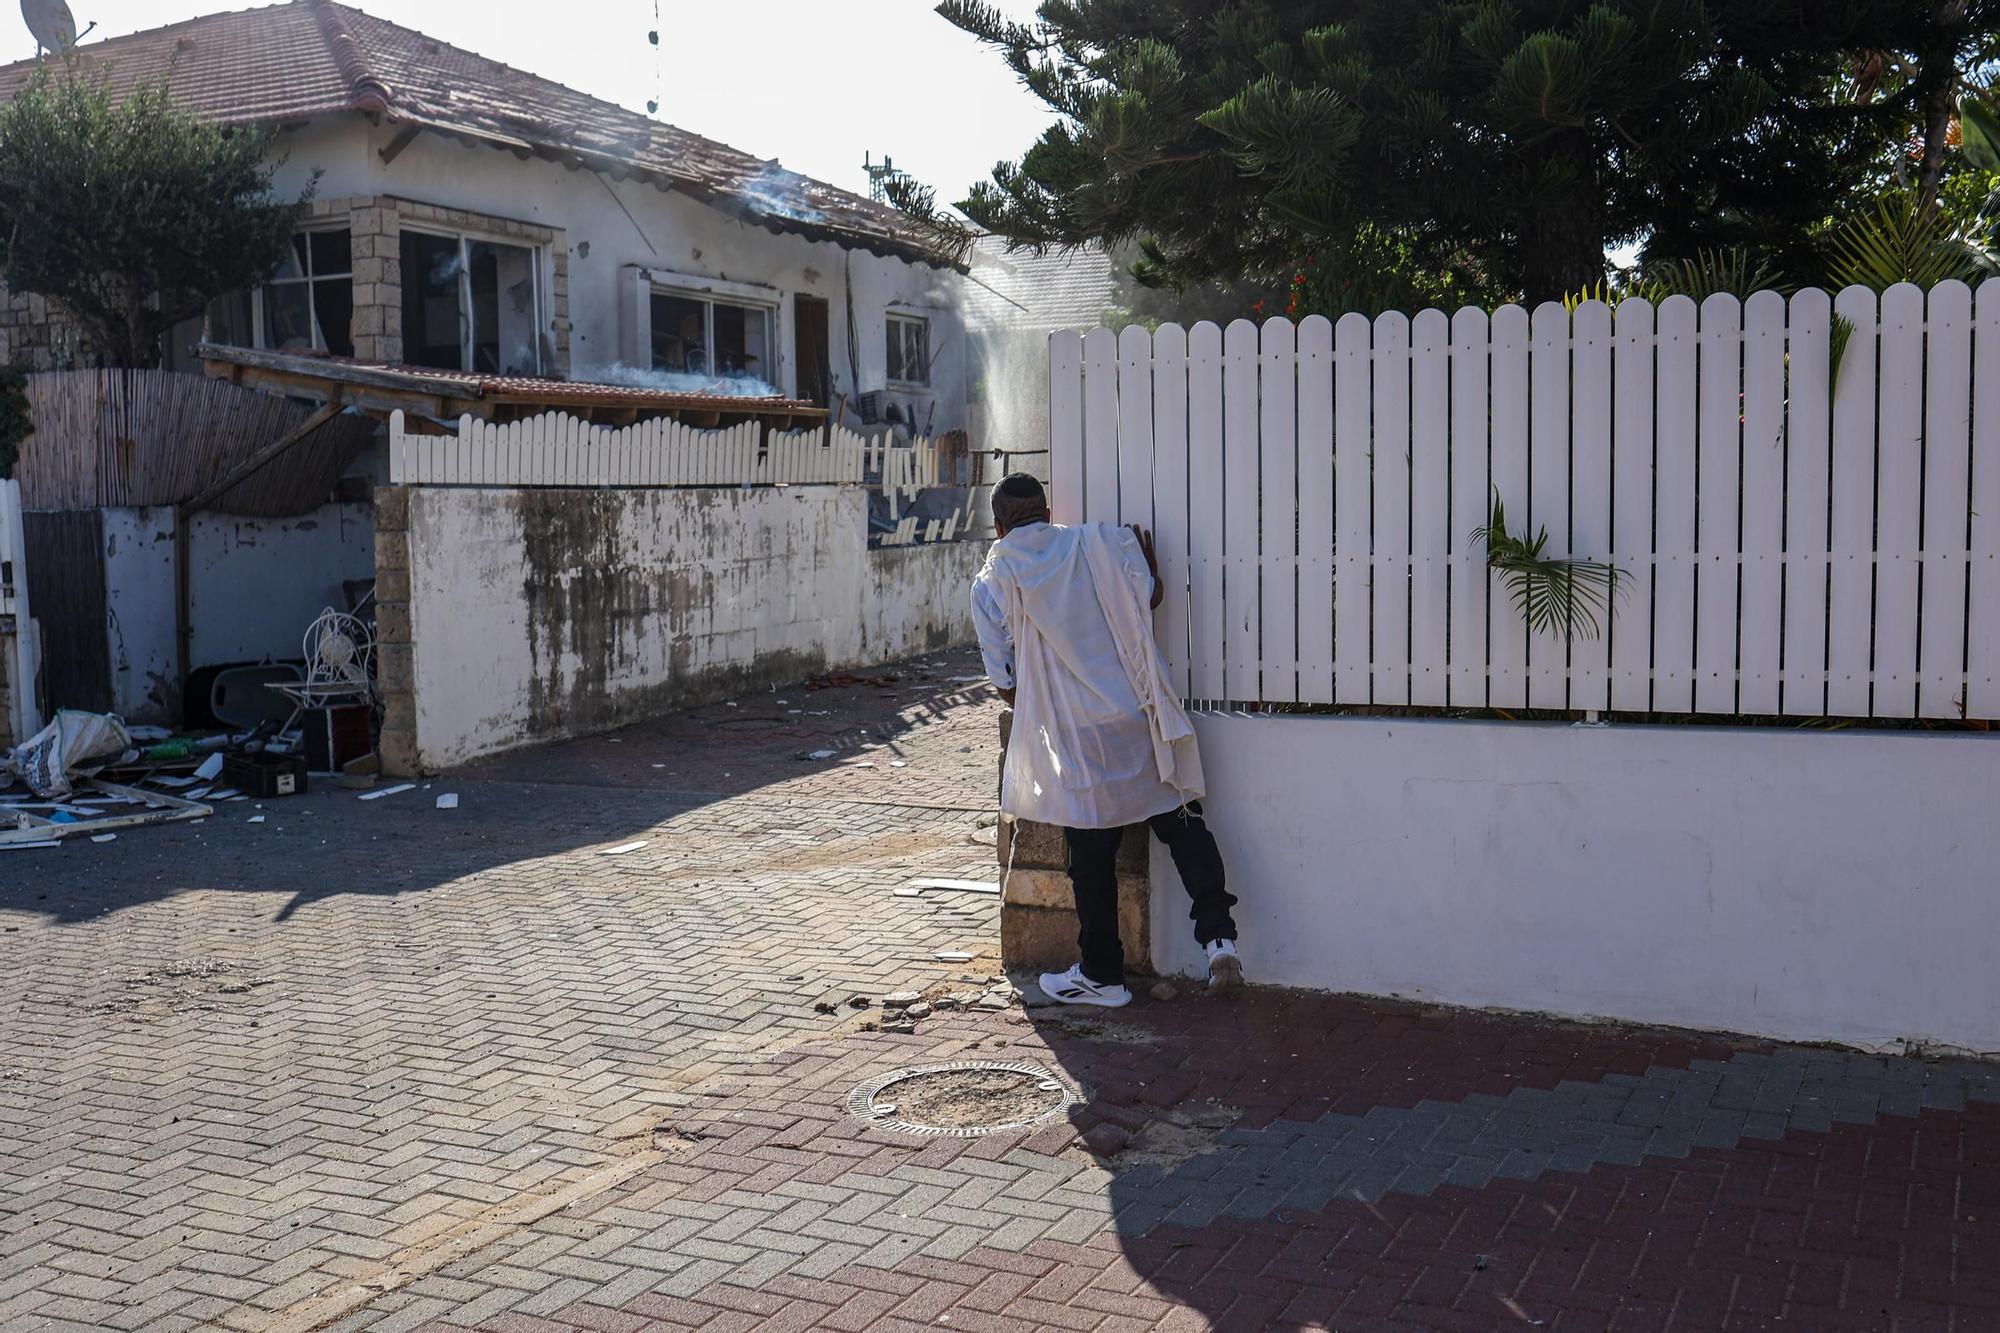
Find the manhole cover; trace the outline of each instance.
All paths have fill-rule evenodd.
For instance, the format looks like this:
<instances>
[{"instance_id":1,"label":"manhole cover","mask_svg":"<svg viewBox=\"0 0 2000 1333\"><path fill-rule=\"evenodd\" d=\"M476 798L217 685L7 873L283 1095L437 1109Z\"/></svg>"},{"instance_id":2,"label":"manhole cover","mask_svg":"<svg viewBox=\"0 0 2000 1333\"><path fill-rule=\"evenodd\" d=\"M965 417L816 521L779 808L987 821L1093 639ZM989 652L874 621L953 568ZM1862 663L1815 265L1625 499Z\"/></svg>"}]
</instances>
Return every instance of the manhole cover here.
<instances>
[{"instance_id":1,"label":"manhole cover","mask_svg":"<svg viewBox=\"0 0 2000 1333\"><path fill-rule=\"evenodd\" d=\"M1083 1100L1069 1081L1031 1063L976 1061L903 1068L864 1083L850 1097L850 1111L871 1124L918 1134L969 1137L1031 1125L1060 1115Z\"/></svg>"}]
</instances>

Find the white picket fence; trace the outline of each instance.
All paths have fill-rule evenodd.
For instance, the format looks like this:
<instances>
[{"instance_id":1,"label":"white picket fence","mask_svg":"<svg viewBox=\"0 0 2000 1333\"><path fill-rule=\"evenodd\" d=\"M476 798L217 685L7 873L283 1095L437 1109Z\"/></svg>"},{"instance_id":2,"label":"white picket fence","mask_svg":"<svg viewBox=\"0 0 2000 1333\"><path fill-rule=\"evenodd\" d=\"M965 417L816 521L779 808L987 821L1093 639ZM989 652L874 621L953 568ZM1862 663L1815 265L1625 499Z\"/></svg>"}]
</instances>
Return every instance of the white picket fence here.
<instances>
[{"instance_id":1,"label":"white picket fence","mask_svg":"<svg viewBox=\"0 0 2000 1333\"><path fill-rule=\"evenodd\" d=\"M6 714L0 717L0 745L24 742L39 731L43 724L35 693L40 669L39 641L28 598L25 540L18 481L0 479L0 675L8 685Z\"/></svg>"},{"instance_id":2,"label":"white picket fence","mask_svg":"<svg viewBox=\"0 0 2000 1333\"><path fill-rule=\"evenodd\" d=\"M1051 342L1052 501L1058 521L1105 520L1152 527L1170 592L1159 625L1180 693L1194 700L1900 718L2000 718L2000 280L1974 293L1963 284L1821 293L1602 304L1513 308L1321 319L1055 334ZM1590 641L1532 635L1474 537L1498 492L1513 530L1548 528L1550 552L1609 560L1627 574L1610 632ZM1832 389L1829 335L1837 312L1855 327Z\"/></svg>"},{"instance_id":3,"label":"white picket fence","mask_svg":"<svg viewBox=\"0 0 2000 1333\"><path fill-rule=\"evenodd\" d=\"M717 430L703 430L662 418L622 427L597 426L565 413L553 413L499 424L461 417L456 434L422 434L409 431L400 411L391 420L391 478L395 483L524 486L727 486L860 483L867 445L857 437L826 442L824 431L770 432L754 420Z\"/></svg>"}]
</instances>

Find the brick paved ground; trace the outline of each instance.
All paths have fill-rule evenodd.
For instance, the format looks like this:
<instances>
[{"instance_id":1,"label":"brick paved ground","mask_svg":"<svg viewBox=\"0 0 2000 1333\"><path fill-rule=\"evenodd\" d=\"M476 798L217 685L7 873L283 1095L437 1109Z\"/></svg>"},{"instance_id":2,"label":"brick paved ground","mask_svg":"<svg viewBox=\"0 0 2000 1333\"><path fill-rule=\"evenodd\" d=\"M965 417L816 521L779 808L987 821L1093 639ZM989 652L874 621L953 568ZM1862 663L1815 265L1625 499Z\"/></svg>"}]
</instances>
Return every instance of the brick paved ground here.
<instances>
[{"instance_id":1,"label":"brick paved ground","mask_svg":"<svg viewBox=\"0 0 2000 1333\"><path fill-rule=\"evenodd\" d=\"M935 950L991 948L991 898L893 895L913 873L989 874L972 828L992 780L991 705L950 679L966 666L947 660L925 681L821 695L795 718L796 690L490 766L447 784L466 804L447 816L422 797L314 797L253 828L232 821L58 853L0 891L1 946L27 966L0 983L0 1117L0 1327L577 1330L758 1329L1991 1329L2000 1321L2000 1071L1272 992L1148 1002L1112 1015L1063 1011L939 1012L910 1036L862 1030L879 1010L816 1012L812 1001L906 985L949 996L991 970L936 962ZM1042 1125L976 1138L920 1137L860 1123L846 1108L855 1085L907 1065L978 1058L1033 1061L1082 1090L1084 1101ZM596 849L643 837L646 849L608 858Z\"/></svg>"}]
</instances>

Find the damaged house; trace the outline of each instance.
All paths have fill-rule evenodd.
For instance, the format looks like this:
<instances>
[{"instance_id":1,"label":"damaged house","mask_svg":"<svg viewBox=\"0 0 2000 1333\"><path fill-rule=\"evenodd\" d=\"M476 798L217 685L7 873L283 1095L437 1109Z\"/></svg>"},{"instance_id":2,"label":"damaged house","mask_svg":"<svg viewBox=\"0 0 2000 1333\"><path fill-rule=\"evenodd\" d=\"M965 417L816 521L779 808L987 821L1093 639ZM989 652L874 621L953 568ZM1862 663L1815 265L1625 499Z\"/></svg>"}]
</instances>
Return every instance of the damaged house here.
<instances>
[{"instance_id":1,"label":"damaged house","mask_svg":"<svg viewBox=\"0 0 2000 1333\"><path fill-rule=\"evenodd\" d=\"M0 362L29 370L37 425L16 472L26 531L26 591L40 626L42 708L87 708L170 725L203 715L218 674L300 658L301 632L327 607L379 622L386 733L399 733L406 766L445 763L510 744L582 731L798 668L879 660L963 637L962 581L978 563L975 544L922 539L963 533L970 497L917 492L970 474L896 447L942 439L963 459L968 392L963 271L891 208L330 0L292 0L82 46L77 59L115 89L164 78L177 101L224 123L276 126L277 191L314 193L290 263L258 289L231 294L170 336L165 374L92 371L88 345L48 302L0 291ZM451 645L478 642L479 708L424 727L425 686L466 670ZM578 462L624 449L711 451L708 469ZM415 443L457 433L475 456L460 472ZM563 440L583 445L561 471L543 458ZM0 99L28 75L26 63L0 70ZM500 466L502 429L532 437ZM782 454L810 437L822 455ZM905 513L950 516L918 527Z\"/></svg>"}]
</instances>

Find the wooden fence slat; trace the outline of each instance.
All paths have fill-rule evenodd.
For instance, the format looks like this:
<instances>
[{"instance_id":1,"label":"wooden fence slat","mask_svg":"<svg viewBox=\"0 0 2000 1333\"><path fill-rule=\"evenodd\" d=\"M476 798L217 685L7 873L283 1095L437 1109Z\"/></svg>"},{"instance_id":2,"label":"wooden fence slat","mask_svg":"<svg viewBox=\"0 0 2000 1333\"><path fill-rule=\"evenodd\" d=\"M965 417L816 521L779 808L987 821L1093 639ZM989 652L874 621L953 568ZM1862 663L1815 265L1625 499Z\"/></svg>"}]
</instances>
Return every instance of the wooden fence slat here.
<instances>
[{"instance_id":1,"label":"wooden fence slat","mask_svg":"<svg viewBox=\"0 0 2000 1333\"><path fill-rule=\"evenodd\" d=\"M1152 423L1154 434L1149 446L1154 483L1153 531L1157 561L1166 596L1155 618L1173 687L1180 698L1190 698L1190 600L1188 362L1187 334L1178 326L1169 324L1159 328L1152 351Z\"/></svg>"},{"instance_id":2,"label":"wooden fence slat","mask_svg":"<svg viewBox=\"0 0 2000 1333\"><path fill-rule=\"evenodd\" d=\"M1450 319L1442 310L1421 310L1412 321L1412 344L1409 466L1410 470L1409 695L1412 704L1439 707L1448 703L1450 525Z\"/></svg>"},{"instance_id":3,"label":"wooden fence slat","mask_svg":"<svg viewBox=\"0 0 2000 1333\"><path fill-rule=\"evenodd\" d=\"M1988 279L1977 292L1972 382L1974 387L1968 574L1968 678L1966 698L1968 716L1984 719L2000 718L2000 280Z\"/></svg>"},{"instance_id":4,"label":"wooden fence slat","mask_svg":"<svg viewBox=\"0 0 2000 1333\"><path fill-rule=\"evenodd\" d=\"M1220 701L1226 697L1227 685L1223 652L1227 617L1223 593L1224 550L1223 455L1223 336L1219 326L1205 321L1197 323L1190 333L1188 374L1190 609L1192 645L1190 656L1190 695L1203 701Z\"/></svg>"},{"instance_id":5,"label":"wooden fence slat","mask_svg":"<svg viewBox=\"0 0 2000 1333\"><path fill-rule=\"evenodd\" d=\"M1299 701L1327 705L1334 702L1333 578L1334 533L1333 384L1333 324L1323 316L1310 316L1298 325L1297 432L1298 535L1299 551L1297 634Z\"/></svg>"},{"instance_id":6,"label":"wooden fence slat","mask_svg":"<svg viewBox=\"0 0 2000 1333\"><path fill-rule=\"evenodd\" d=\"M1118 394L1118 463L1119 495L1116 522L1155 527L1153 490L1154 436L1152 379L1152 333L1142 325L1132 323L1119 333L1117 378Z\"/></svg>"},{"instance_id":7,"label":"wooden fence slat","mask_svg":"<svg viewBox=\"0 0 2000 1333\"><path fill-rule=\"evenodd\" d=\"M1816 717L1826 712L1826 679L1828 488L1831 453L1831 296L1819 289L1805 289L1791 299L1788 348L1785 437L1785 521L1783 713Z\"/></svg>"},{"instance_id":8,"label":"wooden fence slat","mask_svg":"<svg viewBox=\"0 0 2000 1333\"><path fill-rule=\"evenodd\" d=\"M1371 572L1371 490L1369 485L1372 405L1372 323L1364 315L1349 313L1336 322L1334 359L1335 579L1335 701L1346 704L1366 704L1372 702L1370 582Z\"/></svg>"},{"instance_id":9,"label":"wooden fence slat","mask_svg":"<svg viewBox=\"0 0 2000 1333\"><path fill-rule=\"evenodd\" d=\"M1877 317L1875 293L1854 286L1836 296L1835 312L1853 327L1838 371L1834 410L1830 548L1828 714L1843 717L1867 717L1870 711L1870 652L1872 635L1873 535L1875 496Z\"/></svg>"},{"instance_id":10,"label":"wooden fence slat","mask_svg":"<svg viewBox=\"0 0 2000 1333\"><path fill-rule=\"evenodd\" d=\"M1537 536L1544 527L1548 530L1547 554L1557 556L1570 554L1570 316L1562 302L1550 301L1539 305L1531 315L1529 501L1522 516L1526 533ZM1528 637L1528 702L1530 707L1558 709L1567 707L1568 645L1560 634L1532 633Z\"/></svg>"},{"instance_id":11,"label":"wooden fence slat","mask_svg":"<svg viewBox=\"0 0 2000 1333\"><path fill-rule=\"evenodd\" d=\"M1911 284L1897 284L1884 293L1881 306L1880 401L1879 417L1873 716L1902 718L1915 716L1924 448L1924 295Z\"/></svg>"},{"instance_id":12,"label":"wooden fence slat","mask_svg":"<svg viewBox=\"0 0 2000 1333\"><path fill-rule=\"evenodd\" d=\"M1597 300L1580 303L1572 317L1573 371L1571 387L1571 489L1569 523L1571 550L1590 559L1607 560L1611 545L1611 514L1613 323L1610 307ZM1595 636L1577 637L1569 644L1570 674L1568 706L1573 709L1602 710L1609 704L1609 626L1620 610L1615 604L1606 608Z\"/></svg>"},{"instance_id":13,"label":"wooden fence slat","mask_svg":"<svg viewBox=\"0 0 2000 1333\"><path fill-rule=\"evenodd\" d=\"M1225 650L1227 699L1246 702L1260 698L1262 638L1259 574L1259 456L1258 329L1251 321L1238 319L1225 329L1223 375L1224 443L1223 449Z\"/></svg>"},{"instance_id":14,"label":"wooden fence slat","mask_svg":"<svg viewBox=\"0 0 2000 1333\"><path fill-rule=\"evenodd\" d=\"M1409 619L1410 613L1410 397L1411 345L1409 317L1392 310L1375 319L1373 378L1374 405L1371 604L1373 701L1378 704L1407 705L1410 695Z\"/></svg>"},{"instance_id":15,"label":"wooden fence slat","mask_svg":"<svg viewBox=\"0 0 2000 1333\"><path fill-rule=\"evenodd\" d=\"M1690 712L1694 696L1697 422L1698 310L1692 299L1677 295L1662 303L1657 311L1655 520L1657 533L1654 629L1654 709L1665 712Z\"/></svg>"},{"instance_id":16,"label":"wooden fence slat","mask_svg":"<svg viewBox=\"0 0 2000 1333\"><path fill-rule=\"evenodd\" d=\"M1451 468L1450 516L1447 531L1452 558L1450 592L1450 704L1455 707L1484 707L1487 703L1487 634L1489 575L1482 546L1471 535L1489 518L1489 318L1483 310L1466 307L1452 317L1451 417L1450 428Z\"/></svg>"},{"instance_id":17,"label":"wooden fence slat","mask_svg":"<svg viewBox=\"0 0 2000 1333\"><path fill-rule=\"evenodd\" d=\"M1924 454L1919 714L1931 718L1959 718L1965 699L1968 527L1971 478L1972 292L1965 284L1951 280L1932 288L1928 295L1928 355Z\"/></svg>"},{"instance_id":18,"label":"wooden fence slat","mask_svg":"<svg viewBox=\"0 0 2000 1333\"><path fill-rule=\"evenodd\" d=\"M1510 304L1494 311L1491 322L1492 349L1491 372L1491 485L1507 510L1509 524L1518 529L1527 519L1529 508L1529 351L1532 322L1526 309ZM1494 707L1513 709L1528 705L1528 630L1520 609L1514 604L1509 587L1494 573L1489 572L1489 626L1490 700Z\"/></svg>"},{"instance_id":19,"label":"wooden fence slat","mask_svg":"<svg viewBox=\"0 0 2000 1333\"><path fill-rule=\"evenodd\" d=\"M1781 702L1785 490L1786 300L1779 292L1765 291L1754 294L1744 306L1740 529L1741 568L1738 619L1738 710L1762 717L1779 713Z\"/></svg>"},{"instance_id":20,"label":"wooden fence slat","mask_svg":"<svg viewBox=\"0 0 2000 1333\"><path fill-rule=\"evenodd\" d=\"M1619 607L1610 624L1611 650L1610 708L1618 711L1645 712L1652 708L1654 584L1653 543L1655 406L1655 313L1649 302L1629 298L1618 305L1614 317L1613 491L1611 528L1607 559L1624 572Z\"/></svg>"},{"instance_id":21,"label":"wooden fence slat","mask_svg":"<svg viewBox=\"0 0 2000 1333\"><path fill-rule=\"evenodd\" d=\"M406 415L400 408L390 415L390 480L393 485L406 484L414 480L410 459L410 440L406 431Z\"/></svg>"},{"instance_id":22,"label":"wooden fence slat","mask_svg":"<svg viewBox=\"0 0 2000 1333\"><path fill-rule=\"evenodd\" d=\"M1267 320L1260 331L1259 394L1260 416L1260 559L1258 574L1261 613L1263 701L1294 702L1298 699L1298 526L1297 367L1296 330L1288 319Z\"/></svg>"},{"instance_id":23,"label":"wooden fence slat","mask_svg":"<svg viewBox=\"0 0 2000 1333\"><path fill-rule=\"evenodd\" d=\"M1694 707L1697 712L1726 713L1735 712L1740 538L1738 511L1742 457L1742 310L1736 297L1722 292L1708 297L1700 306L1698 438L1695 496L1697 542Z\"/></svg>"},{"instance_id":24,"label":"wooden fence slat","mask_svg":"<svg viewBox=\"0 0 2000 1333\"><path fill-rule=\"evenodd\" d=\"M1089 330L1083 341L1083 376L1084 520L1091 522L1116 522L1118 516L1119 482L1117 334L1107 328ZM906 461L914 463L914 453Z\"/></svg>"}]
</instances>

